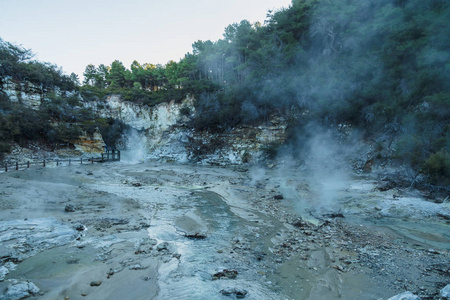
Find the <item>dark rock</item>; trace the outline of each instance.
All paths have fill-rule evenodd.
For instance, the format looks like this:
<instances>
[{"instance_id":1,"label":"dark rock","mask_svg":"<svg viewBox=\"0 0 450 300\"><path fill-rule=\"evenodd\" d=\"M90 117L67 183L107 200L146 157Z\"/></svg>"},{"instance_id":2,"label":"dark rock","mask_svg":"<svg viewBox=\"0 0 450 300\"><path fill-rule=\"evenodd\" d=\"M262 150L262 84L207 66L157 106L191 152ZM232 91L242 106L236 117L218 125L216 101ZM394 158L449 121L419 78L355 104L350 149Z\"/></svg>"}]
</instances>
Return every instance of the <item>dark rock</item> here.
<instances>
[{"instance_id":1,"label":"dark rock","mask_svg":"<svg viewBox=\"0 0 450 300\"><path fill-rule=\"evenodd\" d=\"M245 298L245 297L248 293L247 291L243 289L231 288L225 288L227 289L223 289L219 292L226 296L230 296L235 295L236 298Z\"/></svg>"},{"instance_id":2,"label":"dark rock","mask_svg":"<svg viewBox=\"0 0 450 300\"><path fill-rule=\"evenodd\" d=\"M204 239L208 236L199 233L197 232L194 234L185 234L185 237L192 239Z\"/></svg>"},{"instance_id":3,"label":"dark rock","mask_svg":"<svg viewBox=\"0 0 450 300\"><path fill-rule=\"evenodd\" d=\"M88 172L87 175L92 176L93 174L93 172Z\"/></svg>"},{"instance_id":4,"label":"dark rock","mask_svg":"<svg viewBox=\"0 0 450 300\"><path fill-rule=\"evenodd\" d=\"M105 220L109 222L110 222L111 225L124 225L129 223L129 220L125 219L111 218L106 218Z\"/></svg>"},{"instance_id":5,"label":"dark rock","mask_svg":"<svg viewBox=\"0 0 450 300\"><path fill-rule=\"evenodd\" d=\"M79 263L80 259L78 258L71 258L67 260L66 259L66 264L75 264Z\"/></svg>"},{"instance_id":6,"label":"dark rock","mask_svg":"<svg viewBox=\"0 0 450 300\"><path fill-rule=\"evenodd\" d=\"M394 182L390 181L386 181L381 183L376 187L379 191L385 192L384 191L392 190L391 189L395 188L395 186L396 186Z\"/></svg>"},{"instance_id":7,"label":"dark rock","mask_svg":"<svg viewBox=\"0 0 450 300\"><path fill-rule=\"evenodd\" d=\"M132 186L136 187L140 187L143 185L141 183L137 182L135 183L133 183Z\"/></svg>"},{"instance_id":8,"label":"dark rock","mask_svg":"<svg viewBox=\"0 0 450 300\"><path fill-rule=\"evenodd\" d=\"M102 282L100 281L92 281L90 284L90 286L100 286Z\"/></svg>"},{"instance_id":9,"label":"dark rock","mask_svg":"<svg viewBox=\"0 0 450 300\"><path fill-rule=\"evenodd\" d=\"M437 216L446 220L450 220L450 214L446 213L437 213Z\"/></svg>"},{"instance_id":10,"label":"dark rock","mask_svg":"<svg viewBox=\"0 0 450 300\"><path fill-rule=\"evenodd\" d=\"M276 196L275 194L273 198L276 200L280 200L284 199L284 196L281 194L277 194Z\"/></svg>"},{"instance_id":11,"label":"dark rock","mask_svg":"<svg viewBox=\"0 0 450 300\"><path fill-rule=\"evenodd\" d=\"M65 207L65 212L74 212L76 211L75 206L74 206L71 204L67 204Z\"/></svg>"},{"instance_id":12,"label":"dark rock","mask_svg":"<svg viewBox=\"0 0 450 300\"><path fill-rule=\"evenodd\" d=\"M291 224L296 227L302 228L307 226L307 224L302 218L298 218L294 220Z\"/></svg>"},{"instance_id":13,"label":"dark rock","mask_svg":"<svg viewBox=\"0 0 450 300\"><path fill-rule=\"evenodd\" d=\"M341 212L337 212L337 213L324 214L323 216L329 218L345 218L343 214Z\"/></svg>"},{"instance_id":14,"label":"dark rock","mask_svg":"<svg viewBox=\"0 0 450 300\"><path fill-rule=\"evenodd\" d=\"M141 228L149 228L150 226L150 224L144 222L140 222L139 224Z\"/></svg>"},{"instance_id":15,"label":"dark rock","mask_svg":"<svg viewBox=\"0 0 450 300\"><path fill-rule=\"evenodd\" d=\"M237 277L238 273L236 270L230 270L224 269L223 271L215 273L212 277L212 280L215 280L223 278L234 279Z\"/></svg>"},{"instance_id":16,"label":"dark rock","mask_svg":"<svg viewBox=\"0 0 450 300\"><path fill-rule=\"evenodd\" d=\"M76 226L75 225L75 230L80 231L84 231L86 228L84 225L80 224Z\"/></svg>"},{"instance_id":17,"label":"dark rock","mask_svg":"<svg viewBox=\"0 0 450 300\"><path fill-rule=\"evenodd\" d=\"M111 267L110 269L107 273L107 277L108 279L115 274L115 272Z\"/></svg>"}]
</instances>

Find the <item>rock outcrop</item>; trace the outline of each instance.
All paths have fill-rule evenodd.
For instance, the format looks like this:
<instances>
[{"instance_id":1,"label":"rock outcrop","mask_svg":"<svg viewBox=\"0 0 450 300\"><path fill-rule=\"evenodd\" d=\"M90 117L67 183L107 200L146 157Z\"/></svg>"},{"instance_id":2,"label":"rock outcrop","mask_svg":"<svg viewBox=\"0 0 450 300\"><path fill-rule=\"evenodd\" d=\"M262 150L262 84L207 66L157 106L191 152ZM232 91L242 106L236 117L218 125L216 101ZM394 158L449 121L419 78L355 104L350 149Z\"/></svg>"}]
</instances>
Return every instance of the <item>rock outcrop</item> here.
<instances>
[{"instance_id":1,"label":"rock outcrop","mask_svg":"<svg viewBox=\"0 0 450 300\"><path fill-rule=\"evenodd\" d=\"M43 89L29 82L23 82L17 83L13 81L10 77L4 77L2 80L3 83L1 89L9 98L10 102L18 102L23 104L26 106L35 110L39 110L45 94Z\"/></svg>"},{"instance_id":2,"label":"rock outcrop","mask_svg":"<svg viewBox=\"0 0 450 300\"><path fill-rule=\"evenodd\" d=\"M255 126L246 126L236 127L225 133L213 133L206 131L195 131L188 123L195 114L194 98L188 96L181 102L172 101L150 106L125 101L118 95L110 95L103 101L81 101L84 107L94 112L99 117L118 119L135 130L133 134L125 133L125 147L133 149L139 146L149 159L172 162L221 165L240 164L258 160L272 150L273 146L281 144L286 140L286 131L287 123L283 118L274 116L269 122ZM17 83L8 78L4 78L1 89L9 98L13 102L18 102L37 111L42 107L42 103L48 100L47 91L28 82ZM68 141L75 146L75 151L88 155L102 152L105 144L99 130L91 134L84 133L78 140ZM70 96L74 93L58 90L54 90L54 94ZM184 107L189 109L183 111Z\"/></svg>"},{"instance_id":3,"label":"rock outcrop","mask_svg":"<svg viewBox=\"0 0 450 300\"><path fill-rule=\"evenodd\" d=\"M226 165L233 164L241 164L260 159L274 145L282 144L286 139L286 121L280 117L273 117L270 121L258 126L246 126L236 127L226 133L213 133L206 131L197 131L188 126L190 118L195 114L194 99L189 96L179 103L173 101L156 105L152 107L124 101L117 94L107 97L106 102L86 102L85 106L95 111L99 116L117 119L130 126L140 133L135 137L144 143L145 150L148 154L148 158L155 160L184 163L189 162L195 162L201 164ZM189 108L190 115L185 115L180 112L185 107Z\"/></svg>"},{"instance_id":4,"label":"rock outcrop","mask_svg":"<svg viewBox=\"0 0 450 300\"><path fill-rule=\"evenodd\" d=\"M102 153L103 152L105 147L105 143L101 134L97 129L93 134L89 134L85 132L80 136L78 140L72 142L74 143L75 149L76 150L86 154Z\"/></svg>"}]
</instances>

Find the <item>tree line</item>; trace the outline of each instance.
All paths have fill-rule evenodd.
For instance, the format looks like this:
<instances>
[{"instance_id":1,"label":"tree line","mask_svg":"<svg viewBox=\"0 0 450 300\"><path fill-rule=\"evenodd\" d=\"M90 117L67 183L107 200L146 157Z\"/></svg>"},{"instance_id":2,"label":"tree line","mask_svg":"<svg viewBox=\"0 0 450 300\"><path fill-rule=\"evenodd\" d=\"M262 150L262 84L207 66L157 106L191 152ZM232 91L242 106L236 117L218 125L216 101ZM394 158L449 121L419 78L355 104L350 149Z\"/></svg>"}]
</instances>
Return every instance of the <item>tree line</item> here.
<instances>
[{"instance_id":1,"label":"tree line","mask_svg":"<svg viewBox=\"0 0 450 300\"><path fill-rule=\"evenodd\" d=\"M363 1L293 0L289 7L269 12L264 23L251 23L246 20L226 26L223 38L216 41L194 41L191 52L178 62L171 61L164 65L134 62L128 69L118 59L109 65L87 65L84 74L85 80L78 89L85 99L101 99L109 93L120 93L126 100L152 105L162 101L181 100L187 93L195 96L196 113L190 125L197 129L223 132L240 125L255 124L267 120L275 114L285 117L289 123L290 141L297 149L302 147L304 129L311 121L329 127L345 124L361 130L365 140L373 142L379 150L379 155L411 167L417 174L422 173L433 183L450 185L450 22L450 2L443 0L393 0ZM26 70L35 68L23 50L10 48L13 53L9 61L24 62L19 68L8 68L2 61L0 71L2 75L14 74L15 78L26 78ZM74 76L54 76L55 79L39 79L37 75L32 75L33 80L47 86L68 80L77 85ZM58 75L58 69L44 64L50 73Z\"/></svg>"}]
</instances>

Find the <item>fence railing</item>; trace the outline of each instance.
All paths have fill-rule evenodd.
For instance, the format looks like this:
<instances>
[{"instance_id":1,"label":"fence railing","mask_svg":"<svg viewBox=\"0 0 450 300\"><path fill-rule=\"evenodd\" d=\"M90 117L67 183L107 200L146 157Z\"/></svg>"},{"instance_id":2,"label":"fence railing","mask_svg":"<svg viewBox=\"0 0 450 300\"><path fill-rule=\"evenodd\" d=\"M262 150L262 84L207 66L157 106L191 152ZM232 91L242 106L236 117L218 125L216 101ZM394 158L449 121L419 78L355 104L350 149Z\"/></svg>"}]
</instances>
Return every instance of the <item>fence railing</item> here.
<instances>
[{"instance_id":1,"label":"fence railing","mask_svg":"<svg viewBox=\"0 0 450 300\"><path fill-rule=\"evenodd\" d=\"M120 161L121 154L119 150L108 150L103 153L98 157L85 158L79 157L81 158L61 159L56 159L37 161L22 163L6 164L2 165L5 172L16 170L20 170L28 168L32 166L41 166L45 167L51 164L56 164L56 166L67 164L67 165L78 164L90 164L107 162L116 161Z\"/></svg>"}]
</instances>

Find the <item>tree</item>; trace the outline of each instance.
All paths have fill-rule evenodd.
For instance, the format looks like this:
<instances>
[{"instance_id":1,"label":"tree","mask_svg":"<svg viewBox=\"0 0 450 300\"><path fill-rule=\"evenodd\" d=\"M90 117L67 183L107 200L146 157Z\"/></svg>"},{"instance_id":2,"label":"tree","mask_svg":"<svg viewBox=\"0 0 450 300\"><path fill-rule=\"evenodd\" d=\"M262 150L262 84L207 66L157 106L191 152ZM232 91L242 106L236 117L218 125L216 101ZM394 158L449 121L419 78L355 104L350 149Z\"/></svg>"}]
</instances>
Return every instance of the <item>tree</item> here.
<instances>
[{"instance_id":1,"label":"tree","mask_svg":"<svg viewBox=\"0 0 450 300\"><path fill-rule=\"evenodd\" d=\"M86 85L88 85L95 86L97 77L97 70L95 66L96 65L90 64L88 65L87 65L83 74L84 78L83 84Z\"/></svg>"},{"instance_id":2,"label":"tree","mask_svg":"<svg viewBox=\"0 0 450 300\"><path fill-rule=\"evenodd\" d=\"M123 63L117 60L115 60L111 65L109 72L107 76L107 80L110 86L116 88L124 88L126 85L126 79L125 77L126 73L126 69L123 64Z\"/></svg>"}]
</instances>

